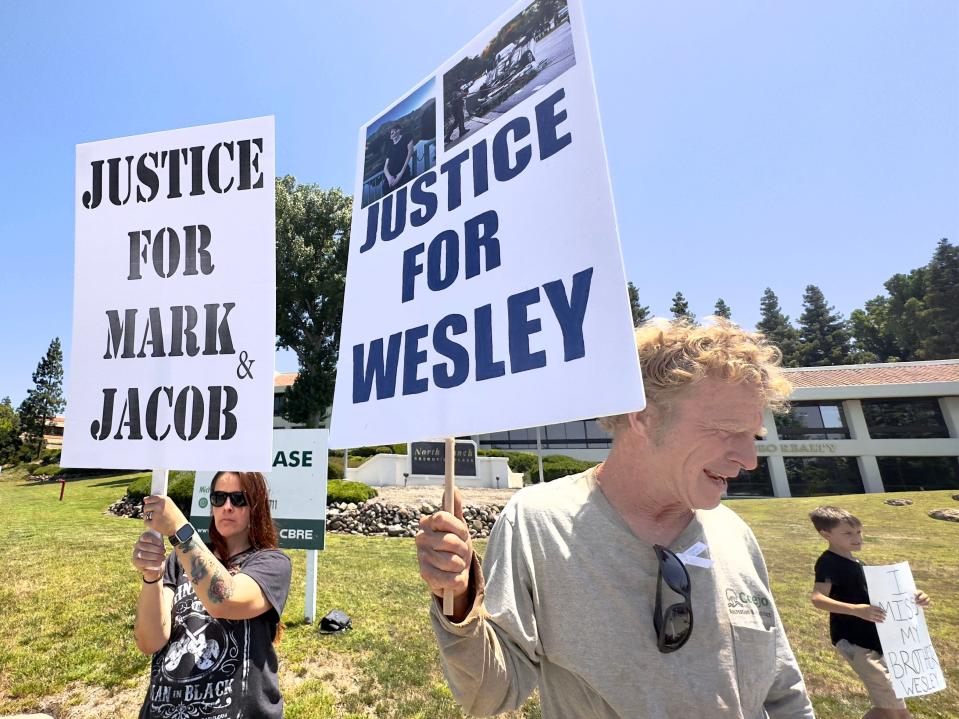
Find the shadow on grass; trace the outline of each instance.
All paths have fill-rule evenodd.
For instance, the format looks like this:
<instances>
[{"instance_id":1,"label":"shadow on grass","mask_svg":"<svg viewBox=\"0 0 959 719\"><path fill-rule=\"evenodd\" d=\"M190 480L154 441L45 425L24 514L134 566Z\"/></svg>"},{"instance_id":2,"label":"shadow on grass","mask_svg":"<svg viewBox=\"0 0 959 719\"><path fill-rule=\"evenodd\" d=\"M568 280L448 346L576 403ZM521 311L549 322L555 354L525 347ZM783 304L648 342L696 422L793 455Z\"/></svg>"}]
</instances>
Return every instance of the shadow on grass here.
<instances>
[{"instance_id":1,"label":"shadow on grass","mask_svg":"<svg viewBox=\"0 0 959 719\"><path fill-rule=\"evenodd\" d=\"M93 487L127 487L133 480L128 476L123 478L100 482L90 485Z\"/></svg>"}]
</instances>

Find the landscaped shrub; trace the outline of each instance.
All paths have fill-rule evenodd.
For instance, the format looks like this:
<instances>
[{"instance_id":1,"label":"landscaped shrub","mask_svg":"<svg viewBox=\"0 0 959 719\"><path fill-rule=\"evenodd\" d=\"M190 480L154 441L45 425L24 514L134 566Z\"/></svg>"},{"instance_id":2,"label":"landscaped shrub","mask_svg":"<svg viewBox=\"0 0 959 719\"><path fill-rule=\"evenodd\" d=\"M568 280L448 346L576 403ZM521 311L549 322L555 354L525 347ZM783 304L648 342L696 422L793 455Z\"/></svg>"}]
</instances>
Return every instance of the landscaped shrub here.
<instances>
[{"instance_id":1,"label":"landscaped shrub","mask_svg":"<svg viewBox=\"0 0 959 719\"><path fill-rule=\"evenodd\" d=\"M408 455L408 445L405 443L401 443L392 445L392 449L394 454L403 455Z\"/></svg>"},{"instance_id":2,"label":"landscaped shrub","mask_svg":"<svg viewBox=\"0 0 959 719\"><path fill-rule=\"evenodd\" d=\"M327 504L339 502L356 503L364 502L374 497L378 494L376 489L362 483L339 479L333 479L328 481L327 495Z\"/></svg>"},{"instance_id":3,"label":"landscaped shrub","mask_svg":"<svg viewBox=\"0 0 959 719\"><path fill-rule=\"evenodd\" d=\"M169 474L167 494L187 517L189 515L192 504L192 499L194 484L195 472L189 471L174 471ZM142 502L143 498L150 494L152 479L152 475L148 474L131 483L127 488L127 495L133 502Z\"/></svg>"},{"instance_id":4,"label":"landscaped shrub","mask_svg":"<svg viewBox=\"0 0 959 719\"><path fill-rule=\"evenodd\" d=\"M543 457L543 472L546 482L570 475L582 472L599 463L594 461L585 461L579 460L563 455L548 455ZM530 473L531 480L535 482L538 481L539 473L538 466L534 466Z\"/></svg>"},{"instance_id":5,"label":"landscaped shrub","mask_svg":"<svg viewBox=\"0 0 959 719\"><path fill-rule=\"evenodd\" d=\"M394 454L393 446L377 446L375 450L374 454Z\"/></svg>"},{"instance_id":6,"label":"landscaped shrub","mask_svg":"<svg viewBox=\"0 0 959 719\"><path fill-rule=\"evenodd\" d=\"M524 474L524 479L529 479L530 472L537 468L537 456L533 453L498 450L479 450L479 456L498 457L503 457L507 458L510 469L515 472L520 472Z\"/></svg>"},{"instance_id":7,"label":"landscaped shrub","mask_svg":"<svg viewBox=\"0 0 959 719\"><path fill-rule=\"evenodd\" d=\"M332 456L328 458L328 469L327 476L328 480L340 479L344 478L343 460L342 457L334 457Z\"/></svg>"},{"instance_id":8,"label":"landscaped shrub","mask_svg":"<svg viewBox=\"0 0 959 719\"><path fill-rule=\"evenodd\" d=\"M59 464L61 455L61 449L43 449L41 456L41 463L46 465L55 464Z\"/></svg>"},{"instance_id":9,"label":"landscaped shrub","mask_svg":"<svg viewBox=\"0 0 959 719\"><path fill-rule=\"evenodd\" d=\"M391 448L387 447L354 447L350 449L350 457L371 457L375 454L392 454L393 452Z\"/></svg>"},{"instance_id":10,"label":"landscaped shrub","mask_svg":"<svg viewBox=\"0 0 959 719\"><path fill-rule=\"evenodd\" d=\"M30 476L48 478L53 477L61 473L62 471L59 465L53 464L47 465L33 465L34 468L30 471Z\"/></svg>"}]
</instances>

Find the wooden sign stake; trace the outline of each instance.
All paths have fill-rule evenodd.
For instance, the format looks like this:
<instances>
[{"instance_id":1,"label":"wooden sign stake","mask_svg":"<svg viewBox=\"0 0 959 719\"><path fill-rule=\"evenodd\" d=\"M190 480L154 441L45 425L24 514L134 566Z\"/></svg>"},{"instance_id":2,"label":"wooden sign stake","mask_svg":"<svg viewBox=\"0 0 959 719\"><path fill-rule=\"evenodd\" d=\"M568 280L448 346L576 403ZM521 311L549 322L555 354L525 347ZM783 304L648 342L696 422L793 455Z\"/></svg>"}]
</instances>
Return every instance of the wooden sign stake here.
<instances>
[{"instance_id":1,"label":"wooden sign stake","mask_svg":"<svg viewBox=\"0 0 959 719\"><path fill-rule=\"evenodd\" d=\"M454 512L455 502L454 496L455 490L455 437L447 437L446 441L445 462L445 484L443 502L443 510L451 514ZM454 598L452 589L445 589L443 595L443 612L447 617L454 614Z\"/></svg>"}]
</instances>

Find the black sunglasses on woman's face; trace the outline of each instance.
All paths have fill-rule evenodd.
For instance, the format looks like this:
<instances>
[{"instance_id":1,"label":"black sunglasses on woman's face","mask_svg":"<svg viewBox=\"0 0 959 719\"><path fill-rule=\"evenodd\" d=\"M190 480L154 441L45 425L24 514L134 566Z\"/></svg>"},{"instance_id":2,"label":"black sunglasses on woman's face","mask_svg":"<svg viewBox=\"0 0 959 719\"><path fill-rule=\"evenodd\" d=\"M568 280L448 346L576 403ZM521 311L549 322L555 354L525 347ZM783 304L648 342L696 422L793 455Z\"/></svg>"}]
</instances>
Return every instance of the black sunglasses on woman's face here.
<instances>
[{"instance_id":1,"label":"black sunglasses on woman's face","mask_svg":"<svg viewBox=\"0 0 959 719\"><path fill-rule=\"evenodd\" d=\"M210 501L213 507L223 507L228 497L234 507L243 507L248 505L246 493L242 491L228 492L215 490L210 492Z\"/></svg>"},{"instance_id":2,"label":"black sunglasses on woman's face","mask_svg":"<svg viewBox=\"0 0 959 719\"><path fill-rule=\"evenodd\" d=\"M659 545L653 545L659 562L659 569L653 622L657 637L657 645L660 652L669 653L678 650L689 640L693 625L693 616L691 602L691 585L689 575L683 563L671 550ZM684 601L670 605L664 610L662 606L662 589L663 581L674 592L682 596Z\"/></svg>"}]
</instances>

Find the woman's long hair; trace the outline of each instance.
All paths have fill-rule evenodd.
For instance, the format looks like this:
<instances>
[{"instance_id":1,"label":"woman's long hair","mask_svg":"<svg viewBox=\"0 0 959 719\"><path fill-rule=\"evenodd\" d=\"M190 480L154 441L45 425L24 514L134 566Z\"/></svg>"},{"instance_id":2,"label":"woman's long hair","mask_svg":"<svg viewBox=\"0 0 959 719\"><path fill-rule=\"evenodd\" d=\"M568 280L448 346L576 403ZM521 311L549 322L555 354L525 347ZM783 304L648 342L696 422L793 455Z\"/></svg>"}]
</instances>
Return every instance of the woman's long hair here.
<instances>
[{"instance_id":1,"label":"woman's long hair","mask_svg":"<svg viewBox=\"0 0 959 719\"><path fill-rule=\"evenodd\" d=\"M221 471L216 473L211 483L211 492L215 490L217 481L224 474L234 474L239 478L242 489L246 494L250 511L249 541L254 550L278 548L277 530L273 522L270 509L268 489L263 474L258 472L239 472ZM212 521L209 530L209 537L215 553L225 563L230 559L226 541L216 528L215 521Z\"/></svg>"},{"instance_id":2,"label":"woman's long hair","mask_svg":"<svg viewBox=\"0 0 959 719\"><path fill-rule=\"evenodd\" d=\"M242 472L220 471L215 474L211 482L210 492L215 490L217 481L223 474L234 474L239 478L242 489L246 494L250 511L249 540L253 549L278 549L277 531L271 515L268 490L263 474L258 472ZM229 571L229 552L225 539L217 530L214 519L209 526L209 537L214 550L214 554L220 557ZM273 644L278 644L283 634L283 619L279 619L273 639Z\"/></svg>"}]
</instances>

